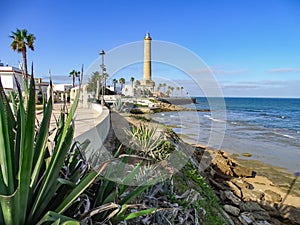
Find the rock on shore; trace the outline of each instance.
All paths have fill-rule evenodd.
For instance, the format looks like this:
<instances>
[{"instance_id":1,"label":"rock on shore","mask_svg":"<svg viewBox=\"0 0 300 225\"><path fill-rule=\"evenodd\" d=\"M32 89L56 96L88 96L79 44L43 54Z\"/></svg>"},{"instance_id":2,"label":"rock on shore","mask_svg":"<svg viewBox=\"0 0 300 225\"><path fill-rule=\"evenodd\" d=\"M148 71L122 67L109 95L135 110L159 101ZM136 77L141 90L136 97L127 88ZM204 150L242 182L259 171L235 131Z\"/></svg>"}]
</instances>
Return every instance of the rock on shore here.
<instances>
[{"instance_id":1,"label":"rock on shore","mask_svg":"<svg viewBox=\"0 0 300 225\"><path fill-rule=\"evenodd\" d=\"M287 225L300 224L300 210L296 203L300 204L300 197L294 197L294 205L286 204L283 200L285 196L285 193L274 185L271 181L264 177L256 175L256 172L246 167L242 166L229 157L227 153L219 150L213 158L211 164L204 172L204 176L206 177L220 199L223 206L224 212L230 219L230 224L247 225L267 225L271 224L278 225L282 224ZM200 152L205 150L202 146Z\"/></svg>"},{"instance_id":2,"label":"rock on shore","mask_svg":"<svg viewBox=\"0 0 300 225\"><path fill-rule=\"evenodd\" d=\"M276 186L266 177L260 175L258 171L253 170L240 164L227 153L223 151L217 151L212 149L208 149L204 146L194 145L195 149L192 159L195 166L199 168L201 167L200 163L205 151L209 152L211 156L208 160L210 164L202 173L219 198L224 211L223 210L224 217L228 218L229 224L234 225L293 225L300 224L300 197L294 196ZM141 121L128 116L126 119L131 123L140 123ZM153 123L147 122L147 126L153 126Z\"/></svg>"}]
</instances>

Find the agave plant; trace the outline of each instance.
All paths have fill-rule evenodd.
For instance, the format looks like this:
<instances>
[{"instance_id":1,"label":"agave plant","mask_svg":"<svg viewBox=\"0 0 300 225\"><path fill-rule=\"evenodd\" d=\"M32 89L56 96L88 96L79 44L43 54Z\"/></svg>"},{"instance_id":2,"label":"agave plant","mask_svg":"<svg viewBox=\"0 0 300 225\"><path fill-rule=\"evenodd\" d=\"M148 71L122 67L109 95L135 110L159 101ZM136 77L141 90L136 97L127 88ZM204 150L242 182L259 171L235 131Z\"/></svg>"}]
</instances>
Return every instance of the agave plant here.
<instances>
[{"instance_id":1,"label":"agave plant","mask_svg":"<svg viewBox=\"0 0 300 225\"><path fill-rule=\"evenodd\" d=\"M157 209L140 204L134 203L134 200L138 198L146 189L150 187L154 180L149 180L138 186L130 186L137 183L137 176L142 166L142 162L129 166L128 159L134 155L119 155L121 146L115 155L115 160L110 162L98 178L97 181L92 184L87 191L90 195L92 207L89 211L81 215L81 221L87 222L91 220L103 223L108 222L108 221L113 224L118 224L122 221L130 220L140 216L146 215L154 213Z\"/></svg>"},{"instance_id":2,"label":"agave plant","mask_svg":"<svg viewBox=\"0 0 300 225\"><path fill-rule=\"evenodd\" d=\"M129 137L131 141L132 146L131 146L135 151L138 154L144 157L149 157L152 159L160 161L165 159L169 157L171 152L175 151L175 145L165 138L164 139L164 135L160 132L156 130L158 129L154 127L148 127L144 124L143 123L138 126L133 126L131 127L131 131L127 130L125 130L125 132Z\"/></svg>"},{"instance_id":3,"label":"agave plant","mask_svg":"<svg viewBox=\"0 0 300 225\"><path fill-rule=\"evenodd\" d=\"M136 150L137 153L141 155L146 157L150 157L155 159L154 150L155 150L161 145L163 141L162 138L162 134L158 133L156 128L149 128L144 125L145 124L140 124L140 126L133 126L131 127L131 131L127 130L125 130L125 131L130 138L131 138L132 148Z\"/></svg>"},{"instance_id":4,"label":"agave plant","mask_svg":"<svg viewBox=\"0 0 300 225\"><path fill-rule=\"evenodd\" d=\"M124 109L124 102L122 102L122 98L120 97L116 97L116 100L113 105L115 111L118 112L122 112Z\"/></svg>"},{"instance_id":5,"label":"agave plant","mask_svg":"<svg viewBox=\"0 0 300 225\"><path fill-rule=\"evenodd\" d=\"M66 155L72 143L74 127L72 121L78 100L78 95L66 119L62 113L61 118L61 122L54 139L54 148L51 153L47 146L49 126L52 110L52 101L50 99L44 109L42 122L39 127L35 130L36 104L34 79L32 75L31 78L26 107L23 100L20 86L18 86L18 103L11 107L7 98L0 79L0 189L0 224L11 225L36 224L41 220L40 225L45 221L55 221L55 225L63 221L74 221L73 219L67 218L62 215L79 195L92 183L99 173L95 171L91 171L79 179L71 180L66 180L60 177L61 170L65 160ZM66 190L64 193L57 194L59 189Z\"/></svg>"}]
</instances>

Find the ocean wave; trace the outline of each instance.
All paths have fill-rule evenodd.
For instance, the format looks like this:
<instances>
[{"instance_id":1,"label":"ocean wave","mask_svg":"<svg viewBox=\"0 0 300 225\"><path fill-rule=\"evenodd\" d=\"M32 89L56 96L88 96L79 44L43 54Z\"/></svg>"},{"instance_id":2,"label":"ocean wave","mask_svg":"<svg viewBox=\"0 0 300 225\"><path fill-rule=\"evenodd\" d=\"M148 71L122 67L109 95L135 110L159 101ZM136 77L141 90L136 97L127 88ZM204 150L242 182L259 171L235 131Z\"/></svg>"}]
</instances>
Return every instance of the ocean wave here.
<instances>
[{"instance_id":1,"label":"ocean wave","mask_svg":"<svg viewBox=\"0 0 300 225\"><path fill-rule=\"evenodd\" d=\"M298 139L298 138L288 134L278 133L279 132L274 132L274 134L288 138L293 139Z\"/></svg>"},{"instance_id":2,"label":"ocean wave","mask_svg":"<svg viewBox=\"0 0 300 225\"><path fill-rule=\"evenodd\" d=\"M288 117L285 115L279 115L267 113L260 113L259 116L273 118L285 119Z\"/></svg>"},{"instance_id":3,"label":"ocean wave","mask_svg":"<svg viewBox=\"0 0 300 225\"><path fill-rule=\"evenodd\" d=\"M211 120L215 122L226 123L226 121L214 118L209 115L204 115L204 117L209 118L207 119Z\"/></svg>"}]
</instances>

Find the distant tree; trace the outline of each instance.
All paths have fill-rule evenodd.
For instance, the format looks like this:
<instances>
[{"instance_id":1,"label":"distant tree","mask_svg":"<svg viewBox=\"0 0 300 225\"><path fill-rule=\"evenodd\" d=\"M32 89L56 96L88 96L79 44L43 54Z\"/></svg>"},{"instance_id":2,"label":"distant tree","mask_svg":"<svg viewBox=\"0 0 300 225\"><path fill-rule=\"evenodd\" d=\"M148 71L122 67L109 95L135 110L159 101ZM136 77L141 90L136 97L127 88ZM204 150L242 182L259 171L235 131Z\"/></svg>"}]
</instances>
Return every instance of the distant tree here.
<instances>
[{"instance_id":1,"label":"distant tree","mask_svg":"<svg viewBox=\"0 0 300 225\"><path fill-rule=\"evenodd\" d=\"M88 80L87 86L87 90L90 92L96 92L97 87L97 83L98 81L100 82L102 78L102 77L98 71L94 71L96 72L93 72L91 76Z\"/></svg>"},{"instance_id":2,"label":"distant tree","mask_svg":"<svg viewBox=\"0 0 300 225\"><path fill-rule=\"evenodd\" d=\"M72 87L75 87L75 78L80 76L80 71L77 71L73 69L69 74L69 77L72 77Z\"/></svg>"},{"instance_id":3,"label":"distant tree","mask_svg":"<svg viewBox=\"0 0 300 225\"><path fill-rule=\"evenodd\" d=\"M34 51L34 45L33 45L36 38L35 37L33 34L27 33L29 32L25 29L19 30L21 29L18 29L14 32L11 33L13 34L9 36L13 41L12 40L11 46L13 51L17 51L18 53L22 53L23 65L23 78L26 83L26 87L28 83L28 79L27 75L28 73L27 66L27 47L33 51Z\"/></svg>"},{"instance_id":4,"label":"distant tree","mask_svg":"<svg viewBox=\"0 0 300 225\"><path fill-rule=\"evenodd\" d=\"M180 87L178 86L176 87L177 95L178 96L179 95Z\"/></svg>"},{"instance_id":5,"label":"distant tree","mask_svg":"<svg viewBox=\"0 0 300 225\"><path fill-rule=\"evenodd\" d=\"M160 88L161 89L163 85L160 83L159 84L157 88L157 92L160 92Z\"/></svg>"},{"instance_id":6,"label":"distant tree","mask_svg":"<svg viewBox=\"0 0 300 225\"><path fill-rule=\"evenodd\" d=\"M181 91L181 96L184 94L182 94L184 87L183 86L180 87Z\"/></svg>"},{"instance_id":7,"label":"distant tree","mask_svg":"<svg viewBox=\"0 0 300 225\"><path fill-rule=\"evenodd\" d=\"M119 82L121 86L121 91L122 93L123 86L125 83L125 78L121 78L120 77Z\"/></svg>"},{"instance_id":8,"label":"distant tree","mask_svg":"<svg viewBox=\"0 0 300 225\"><path fill-rule=\"evenodd\" d=\"M105 95L106 91L106 81L109 76L107 73L103 73L102 78L103 80L104 78L103 87L103 92Z\"/></svg>"},{"instance_id":9,"label":"distant tree","mask_svg":"<svg viewBox=\"0 0 300 225\"><path fill-rule=\"evenodd\" d=\"M139 97L141 90L141 82L138 80L136 80L135 83L135 88L134 95L138 95Z\"/></svg>"},{"instance_id":10,"label":"distant tree","mask_svg":"<svg viewBox=\"0 0 300 225\"><path fill-rule=\"evenodd\" d=\"M166 95L171 96L169 95L173 92L174 88L175 87L169 86L168 85L169 94Z\"/></svg>"},{"instance_id":11,"label":"distant tree","mask_svg":"<svg viewBox=\"0 0 300 225\"><path fill-rule=\"evenodd\" d=\"M137 87L139 87L141 84L142 83L138 80L136 80L135 85Z\"/></svg>"},{"instance_id":12,"label":"distant tree","mask_svg":"<svg viewBox=\"0 0 300 225\"><path fill-rule=\"evenodd\" d=\"M170 97L171 90L169 88L165 93L167 97Z\"/></svg>"},{"instance_id":13,"label":"distant tree","mask_svg":"<svg viewBox=\"0 0 300 225\"><path fill-rule=\"evenodd\" d=\"M163 82L162 87L164 87L164 93L166 93L166 83L164 83Z\"/></svg>"},{"instance_id":14,"label":"distant tree","mask_svg":"<svg viewBox=\"0 0 300 225\"><path fill-rule=\"evenodd\" d=\"M116 93L116 85L118 82L118 81L115 77L113 80L113 84L115 93Z\"/></svg>"},{"instance_id":15,"label":"distant tree","mask_svg":"<svg viewBox=\"0 0 300 225\"><path fill-rule=\"evenodd\" d=\"M132 87L133 90L133 85L135 78L133 77L131 77L130 80Z\"/></svg>"}]
</instances>

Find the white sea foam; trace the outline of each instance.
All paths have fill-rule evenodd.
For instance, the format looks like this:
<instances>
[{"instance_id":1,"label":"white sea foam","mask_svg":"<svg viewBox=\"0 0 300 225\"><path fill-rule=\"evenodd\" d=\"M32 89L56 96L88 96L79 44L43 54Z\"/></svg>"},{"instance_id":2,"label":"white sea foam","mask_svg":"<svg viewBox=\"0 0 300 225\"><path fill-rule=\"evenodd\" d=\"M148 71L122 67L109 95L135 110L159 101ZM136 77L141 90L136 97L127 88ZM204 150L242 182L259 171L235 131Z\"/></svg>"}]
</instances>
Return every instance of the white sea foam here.
<instances>
[{"instance_id":1,"label":"white sea foam","mask_svg":"<svg viewBox=\"0 0 300 225\"><path fill-rule=\"evenodd\" d=\"M273 132L276 134L280 136L281 136L292 139L297 139L297 138L291 135L279 133L277 132Z\"/></svg>"},{"instance_id":2,"label":"white sea foam","mask_svg":"<svg viewBox=\"0 0 300 225\"><path fill-rule=\"evenodd\" d=\"M226 123L226 121L217 119L212 117L209 115L205 115L203 116L215 122Z\"/></svg>"}]
</instances>

